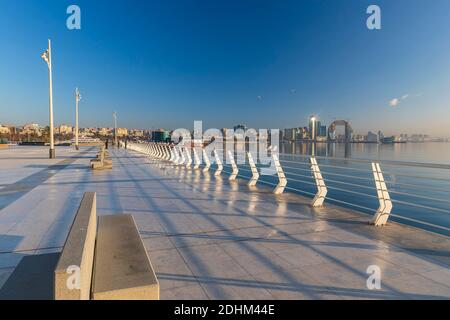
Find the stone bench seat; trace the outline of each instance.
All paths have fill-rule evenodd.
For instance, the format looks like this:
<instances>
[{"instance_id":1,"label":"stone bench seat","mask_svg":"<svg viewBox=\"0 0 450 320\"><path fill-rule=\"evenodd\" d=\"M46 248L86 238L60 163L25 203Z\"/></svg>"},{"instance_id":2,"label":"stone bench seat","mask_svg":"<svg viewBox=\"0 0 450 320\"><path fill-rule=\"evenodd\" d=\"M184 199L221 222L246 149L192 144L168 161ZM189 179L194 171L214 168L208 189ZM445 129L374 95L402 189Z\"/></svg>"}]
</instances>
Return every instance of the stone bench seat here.
<instances>
[{"instance_id":1,"label":"stone bench seat","mask_svg":"<svg viewBox=\"0 0 450 320\"><path fill-rule=\"evenodd\" d=\"M90 300L91 283L94 255L97 227L96 204L96 192L85 193L75 217L64 246L54 273L54 296L55 300ZM80 279L77 285L77 275Z\"/></svg>"},{"instance_id":2,"label":"stone bench seat","mask_svg":"<svg viewBox=\"0 0 450 320\"><path fill-rule=\"evenodd\" d=\"M91 167L93 170L97 170L112 169L112 160L106 158L110 156L109 155L108 150L107 152L103 146L100 151L98 153L95 160L94 158L90 161Z\"/></svg>"},{"instance_id":3,"label":"stone bench seat","mask_svg":"<svg viewBox=\"0 0 450 320\"><path fill-rule=\"evenodd\" d=\"M159 284L135 222L132 215L111 215L99 217L93 277L92 296L92 300L159 300Z\"/></svg>"},{"instance_id":4,"label":"stone bench seat","mask_svg":"<svg viewBox=\"0 0 450 320\"><path fill-rule=\"evenodd\" d=\"M112 169L112 160L110 159L103 159L103 161L100 159L95 159L91 160L91 168L95 170Z\"/></svg>"},{"instance_id":5,"label":"stone bench seat","mask_svg":"<svg viewBox=\"0 0 450 320\"><path fill-rule=\"evenodd\" d=\"M57 264L54 270L54 276L53 291L55 300L159 300L159 284L134 220L131 215L117 215L96 217L96 192L86 192L75 217Z\"/></svg>"},{"instance_id":6,"label":"stone bench seat","mask_svg":"<svg viewBox=\"0 0 450 320\"><path fill-rule=\"evenodd\" d=\"M101 158L101 152L97 153L96 157L97 159ZM105 150L104 155L105 157L109 157L110 156L108 152L106 151Z\"/></svg>"}]
</instances>

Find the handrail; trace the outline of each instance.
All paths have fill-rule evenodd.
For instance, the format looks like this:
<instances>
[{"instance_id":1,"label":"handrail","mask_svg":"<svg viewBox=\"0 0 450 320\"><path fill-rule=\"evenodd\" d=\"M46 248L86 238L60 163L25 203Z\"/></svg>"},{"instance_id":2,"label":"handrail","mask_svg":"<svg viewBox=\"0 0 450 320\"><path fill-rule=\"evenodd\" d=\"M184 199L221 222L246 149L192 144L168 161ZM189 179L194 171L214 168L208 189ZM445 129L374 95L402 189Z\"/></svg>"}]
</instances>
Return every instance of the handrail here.
<instances>
[{"instance_id":1,"label":"handrail","mask_svg":"<svg viewBox=\"0 0 450 320\"><path fill-rule=\"evenodd\" d=\"M416 167L436 169L450 169L450 164L438 164L430 163L414 162L410 162L394 160L375 159L353 158L327 157L325 156L315 156L315 158L320 159L330 160L343 161L353 162L366 163L371 163L375 161L381 163L379 164L388 165L409 166ZM311 156L305 155L281 153L280 152L280 156L286 156L295 157L308 158Z\"/></svg>"},{"instance_id":2,"label":"handrail","mask_svg":"<svg viewBox=\"0 0 450 320\"><path fill-rule=\"evenodd\" d=\"M359 159L339 158L318 156L312 157L304 155L279 153L275 150L268 150L264 153L265 157L270 157L276 164L275 176L268 177L257 172L268 168L267 164L256 163L257 155L252 155L247 149L224 152L224 148L210 149L215 153L213 158L210 153L207 157L212 162L205 166L203 161L193 161L200 167L208 169L199 171L204 172L208 171L210 167L217 168L215 175L225 174L230 176L232 181L235 176L249 181L248 185L252 186L259 183L274 187L280 194L285 190L313 197L317 200L320 191L323 197L317 202L320 206L323 200L373 213L374 209L361 204L366 202L372 205L373 201L368 199L378 199L380 203L377 213L379 218L372 221L378 221L377 225L385 224L389 215L393 217L442 230L450 230L445 226L440 226L428 221L428 216L432 219L434 214L450 214L450 200L444 194L450 193L445 187L441 188L432 185L432 181L449 182L450 178L433 175L408 174L403 171L402 167L410 167L434 170L450 169L450 165L400 161ZM144 153L154 158L177 165L177 147L180 155L184 155L189 159L194 152L194 159L200 154L189 147L152 144L144 145ZM406 207L413 208L412 212L419 210L426 210L427 216L419 219L409 216L410 211L404 211ZM350 201L342 200L342 193L351 194ZM420 190L422 194L406 191L402 189ZM381 165L385 165L389 169L381 171ZM338 161L344 161L346 166L338 165ZM423 184L425 180L430 181L425 188ZM256 162L247 161L254 156ZM361 168L365 164L372 164L366 168ZM244 159L244 163L235 163L239 160ZM201 148L203 157L207 152ZM276 172L280 182L276 183ZM331 192L330 196L326 192L327 188ZM231 163L221 162L228 159ZM310 192L317 189L318 193ZM413 179L421 180L416 183ZM356 179L360 183L353 183ZM305 186L299 189L298 185ZM286 186L290 181L292 185ZM395 168L400 168L398 173ZM389 179L384 179L385 174ZM353 162L357 167L352 166ZM138 150L143 148L138 146ZM183 160L182 165L186 165Z\"/></svg>"}]
</instances>

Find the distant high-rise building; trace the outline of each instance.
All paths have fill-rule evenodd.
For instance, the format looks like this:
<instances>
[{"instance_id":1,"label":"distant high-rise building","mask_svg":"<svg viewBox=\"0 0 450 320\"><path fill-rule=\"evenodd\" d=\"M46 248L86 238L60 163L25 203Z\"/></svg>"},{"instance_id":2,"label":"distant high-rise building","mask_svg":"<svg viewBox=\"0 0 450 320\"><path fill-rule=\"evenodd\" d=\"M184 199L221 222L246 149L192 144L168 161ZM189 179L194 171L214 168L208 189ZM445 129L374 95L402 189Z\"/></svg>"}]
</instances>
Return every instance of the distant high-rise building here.
<instances>
[{"instance_id":1,"label":"distant high-rise building","mask_svg":"<svg viewBox=\"0 0 450 320\"><path fill-rule=\"evenodd\" d=\"M368 142L372 142L374 143L379 142L379 136L377 134L373 133L370 130L367 135L366 141Z\"/></svg>"},{"instance_id":2,"label":"distant high-rise building","mask_svg":"<svg viewBox=\"0 0 450 320\"><path fill-rule=\"evenodd\" d=\"M297 133L298 129L296 128L290 128L288 129L284 129L284 133L283 134L284 140L289 141L295 141L297 136Z\"/></svg>"},{"instance_id":3,"label":"distant high-rise building","mask_svg":"<svg viewBox=\"0 0 450 320\"><path fill-rule=\"evenodd\" d=\"M326 137L327 135L327 126L323 125L319 125L318 128L317 136L322 137ZM317 123L320 124L320 122Z\"/></svg>"},{"instance_id":4,"label":"distant high-rise building","mask_svg":"<svg viewBox=\"0 0 450 320\"><path fill-rule=\"evenodd\" d=\"M321 126L321 125L320 121L318 121L316 116L312 115L310 118L309 124L309 128L310 138L313 140L315 140L318 135L319 129Z\"/></svg>"}]
</instances>

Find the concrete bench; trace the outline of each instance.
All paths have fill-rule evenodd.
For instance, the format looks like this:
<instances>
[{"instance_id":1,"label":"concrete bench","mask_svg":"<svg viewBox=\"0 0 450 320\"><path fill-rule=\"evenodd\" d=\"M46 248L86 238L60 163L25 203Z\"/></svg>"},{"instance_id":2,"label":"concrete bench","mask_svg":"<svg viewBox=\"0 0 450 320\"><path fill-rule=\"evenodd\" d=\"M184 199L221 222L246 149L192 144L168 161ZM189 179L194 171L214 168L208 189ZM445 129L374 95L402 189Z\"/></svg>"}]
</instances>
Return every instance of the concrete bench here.
<instances>
[{"instance_id":1,"label":"concrete bench","mask_svg":"<svg viewBox=\"0 0 450 320\"><path fill-rule=\"evenodd\" d=\"M97 239L96 245L92 294L91 298L95 300L159 300L159 284L136 225L135 221L131 215L112 215L99 217Z\"/></svg>"},{"instance_id":2,"label":"concrete bench","mask_svg":"<svg viewBox=\"0 0 450 320\"><path fill-rule=\"evenodd\" d=\"M97 159L95 159L91 160L91 166L93 170L97 170L112 169L112 160L110 159L106 159L106 157L110 155L109 154L105 149L103 146L100 151L97 155Z\"/></svg>"},{"instance_id":3,"label":"concrete bench","mask_svg":"<svg viewBox=\"0 0 450 320\"><path fill-rule=\"evenodd\" d=\"M91 283L97 226L96 205L96 193L89 192L84 195L75 217L54 273L54 296L55 300L90 300ZM79 286L77 282L76 276L79 276Z\"/></svg>"}]
</instances>

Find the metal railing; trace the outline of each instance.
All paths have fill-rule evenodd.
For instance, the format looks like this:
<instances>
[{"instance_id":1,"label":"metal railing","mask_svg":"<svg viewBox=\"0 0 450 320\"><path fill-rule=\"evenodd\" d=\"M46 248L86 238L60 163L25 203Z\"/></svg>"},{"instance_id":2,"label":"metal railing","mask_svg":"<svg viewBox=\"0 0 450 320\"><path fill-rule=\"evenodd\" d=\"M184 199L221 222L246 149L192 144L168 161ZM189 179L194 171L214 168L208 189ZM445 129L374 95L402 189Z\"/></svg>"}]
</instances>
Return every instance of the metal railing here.
<instances>
[{"instance_id":1,"label":"metal railing","mask_svg":"<svg viewBox=\"0 0 450 320\"><path fill-rule=\"evenodd\" d=\"M210 154L201 148L189 148L184 146L153 143L128 143L128 148L158 159L169 161L174 165L205 171L214 170L215 175L227 174L232 181L238 178L249 180L248 185L254 187L258 182L274 188L274 194L280 194L286 191L297 193L313 198L310 205L316 207L328 202L368 213L374 213L371 223L377 226L385 225L390 217L398 221L450 236L450 165L406 162L387 160L376 161L364 159L335 158L292 154L282 154L271 150L267 152L274 165L275 170L273 175L260 174L269 166L258 163L258 156L248 151L227 151L217 148ZM244 163L236 163L236 159L245 159ZM224 155L224 159L220 158L219 154Z\"/></svg>"}]
</instances>

